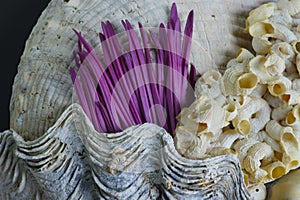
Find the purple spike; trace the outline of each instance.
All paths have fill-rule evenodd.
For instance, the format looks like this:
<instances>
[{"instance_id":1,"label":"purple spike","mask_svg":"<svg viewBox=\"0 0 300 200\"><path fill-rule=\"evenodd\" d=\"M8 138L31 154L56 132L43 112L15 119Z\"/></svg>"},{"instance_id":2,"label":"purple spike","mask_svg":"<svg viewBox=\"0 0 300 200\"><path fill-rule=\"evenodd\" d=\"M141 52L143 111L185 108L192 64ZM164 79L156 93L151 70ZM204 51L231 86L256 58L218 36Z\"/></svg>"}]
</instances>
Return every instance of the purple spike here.
<instances>
[{"instance_id":1,"label":"purple spike","mask_svg":"<svg viewBox=\"0 0 300 200\"><path fill-rule=\"evenodd\" d=\"M113 28L111 23L108 21L106 23L106 27L110 35L111 36L112 36L116 35Z\"/></svg>"},{"instance_id":2,"label":"purple spike","mask_svg":"<svg viewBox=\"0 0 300 200\"><path fill-rule=\"evenodd\" d=\"M99 33L99 37L103 51L106 66L103 66L100 60L91 47L78 31L74 30L78 38L78 52L74 52L74 56L75 62L80 72L81 82L76 81L77 74L74 68L70 68L70 75L80 102L87 115L92 121L97 130L103 132L115 132L133 125L147 122L160 121L164 115L159 111L156 113L151 112L149 117L149 109L156 104L161 104L167 110L167 123L163 126L168 132L172 134L176 126L176 116L180 111L180 104L185 105L185 92L187 88L186 82L179 81L177 72L184 78L194 87L196 76L196 68L191 63L191 69L188 71L189 58L193 28L193 11L191 11L188 17L184 32L185 36L181 42L181 27L176 5L173 2L170 14L170 19L167 25L167 29L161 22L157 38L152 32L148 32L156 48L155 55L156 62L153 63L150 53L147 35L141 23L138 23L141 39L141 41L128 20L121 21L127 33L130 52L124 52L117 38L114 30L112 24L108 21L100 23L104 33ZM112 114L113 107L117 113L116 119ZM125 79L123 76L130 72L130 77ZM111 105L113 96L115 99L115 105ZM177 90L178 100L173 92ZM120 91L115 89L119 85ZM129 102L124 102L124 99L129 100ZM165 66L169 69L164 71Z\"/></svg>"},{"instance_id":3,"label":"purple spike","mask_svg":"<svg viewBox=\"0 0 300 200\"><path fill-rule=\"evenodd\" d=\"M76 52L74 50L73 54L77 68L79 69L80 67L80 63L77 56Z\"/></svg>"},{"instance_id":4,"label":"purple spike","mask_svg":"<svg viewBox=\"0 0 300 200\"><path fill-rule=\"evenodd\" d=\"M190 37L192 37L193 28L194 14L193 9L189 14L187 20L184 32L184 34Z\"/></svg>"},{"instance_id":5,"label":"purple spike","mask_svg":"<svg viewBox=\"0 0 300 200\"><path fill-rule=\"evenodd\" d=\"M174 30L175 24L175 22L179 19L177 10L176 3L173 3L171 9L170 18L170 22Z\"/></svg>"},{"instance_id":6,"label":"purple spike","mask_svg":"<svg viewBox=\"0 0 300 200\"><path fill-rule=\"evenodd\" d=\"M73 67L70 68L70 73L72 81L72 82L74 85L77 75Z\"/></svg>"},{"instance_id":7,"label":"purple spike","mask_svg":"<svg viewBox=\"0 0 300 200\"><path fill-rule=\"evenodd\" d=\"M192 87L194 88L195 87L196 79L196 75L197 73L196 68L192 63L191 66L189 77L189 81Z\"/></svg>"},{"instance_id":8,"label":"purple spike","mask_svg":"<svg viewBox=\"0 0 300 200\"><path fill-rule=\"evenodd\" d=\"M106 40L106 38L104 34L100 33L99 32L99 36L101 43Z\"/></svg>"},{"instance_id":9,"label":"purple spike","mask_svg":"<svg viewBox=\"0 0 300 200\"><path fill-rule=\"evenodd\" d=\"M79 32L74 29L73 30L77 36L79 41L82 43L88 52L92 51L92 48L88 43L82 36L80 32Z\"/></svg>"}]
</instances>

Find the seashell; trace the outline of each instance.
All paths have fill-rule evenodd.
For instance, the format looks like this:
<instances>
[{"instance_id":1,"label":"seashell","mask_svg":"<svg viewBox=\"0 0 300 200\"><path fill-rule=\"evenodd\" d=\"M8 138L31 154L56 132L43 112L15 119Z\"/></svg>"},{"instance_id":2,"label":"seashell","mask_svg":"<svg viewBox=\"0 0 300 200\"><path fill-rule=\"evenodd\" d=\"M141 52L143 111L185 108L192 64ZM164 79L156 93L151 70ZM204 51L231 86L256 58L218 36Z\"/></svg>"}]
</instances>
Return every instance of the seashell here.
<instances>
[{"instance_id":1,"label":"seashell","mask_svg":"<svg viewBox=\"0 0 300 200\"><path fill-rule=\"evenodd\" d=\"M290 27L291 26L293 22L293 18L292 17L288 12L280 10L281 9L276 9L274 13L271 17L268 18L269 21L273 23L279 23L287 27Z\"/></svg>"},{"instance_id":2,"label":"seashell","mask_svg":"<svg viewBox=\"0 0 300 200\"><path fill-rule=\"evenodd\" d=\"M270 120L266 125L266 128L265 128L268 135L272 138L278 141L282 141L282 139L283 135L288 134L293 134L294 131L293 130L291 127L287 127L281 126L278 122L274 120Z\"/></svg>"},{"instance_id":3,"label":"seashell","mask_svg":"<svg viewBox=\"0 0 300 200\"><path fill-rule=\"evenodd\" d=\"M294 90L290 90L288 91L284 94L283 94L280 96L281 100L287 104L288 105L292 105L299 104L300 102L300 96L298 92Z\"/></svg>"},{"instance_id":4,"label":"seashell","mask_svg":"<svg viewBox=\"0 0 300 200\"><path fill-rule=\"evenodd\" d=\"M249 120L249 119L245 118L237 117L236 118L232 120L233 125L235 128L241 135L245 136L250 134L251 130L251 124Z\"/></svg>"},{"instance_id":5,"label":"seashell","mask_svg":"<svg viewBox=\"0 0 300 200\"><path fill-rule=\"evenodd\" d=\"M257 85L258 84L258 80L257 76L253 73L245 73L241 70L240 70L235 67L229 67L225 72L222 78L224 87L223 92L226 96L231 95L235 96L240 95L245 95L250 94Z\"/></svg>"},{"instance_id":6,"label":"seashell","mask_svg":"<svg viewBox=\"0 0 300 200\"><path fill-rule=\"evenodd\" d=\"M292 110L287 113L285 121L287 125L291 126L295 131L300 131L299 113L299 104L295 106L294 106Z\"/></svg>"},{"instance_id":7,"label":"seashell","mask_svg":"<svg viewBox=\"0 0 300 200\"><path fill-rule=\"evenodd\" d=\"M295 40L297 41L294 41L291 43L293 50L296 54L299 54L300 50L300 41L299 40Z\"/></svg>"},{"instance_id":8,"label":"seashell","mask_svg":"<svg viewBox=\"0 0 300 200\"><path fill-rule=\"evenodd\" d=\"M300 43L297 39L297 41L292 42L292 46L294 51L296 54L296 63L295 61L297 69L298 73L300 72L300 58L299 54L300 50Z\"/></svg>"},{"instance_id":9,"label":"seashell","mask_svg":"<svg viewBox=\"0 0 300 200\"><path fill-rule=\"evenodd\" d=\"M249 182L262 184L265 181L268 174L268 172L260 168L258 169L254 172L254 173L249 176Z\"/></svg>"},{"instance_id":10,"label":"seashell","mask_svg":"<svg viewBox=\"0 0 300 200\"><path fill-rule=\"evenodd\" d=\"M257 133L252 132L248 135L248 139L249 138L253 139L259 142L264 142L264 137L263 139L264 133L266 131L263 130L261 131L260 131Z\"/></svg>"},{"instance_id":11,"label":"seashell","mask_svg":"<svg viewBox=\"0 0 300 200\"><path fill-rule=\"evenodd\" d=\"M294 57L295 55L294 50L293 52L293 48L289 43L285 42L280 42L278 43L277 43L273 45L272 46L270 50L270 52L275 54L279 56L283 59L289 59Z\"/></svg>"},{"instance_id":12,"label":"seashell","mask_svg":"<svg viewBox=\"0 0 300 200\"><path fill-rule=\"evenodd\" d=\"M300 92L300 79L294 79L292 82L292 89L298 92Z\"/></svg>"},{"instance_id":13,"label":"seashell","mask_svg":"<svg viewBox=\"0 0 300 200\"><path fill-rule=\"evenodd\" d=\"M239 140L235 143L233 145L233 149L237 152L239 152L237 156L241 164L244 160L247 155L248 150L254 145L259 143L259 142L252 138L246 138Z\"/></svg>"},{"instance_id":14,"label":"seashell","mask_svg":"<svg viewBox=\"0 0 300 200\"><path fill-rule=\"evenodd\" d=\"M241 59L235 58L231 59L226 65L226 69L234 68L235 69L241 72L246 72L247 70L247 66L249 59L245 59L239 58ZM243 52L242 50L241 52Z\"/></svg>"},{"instance_id":15,"label":"seashell","mask_svg":"<svg viewBox=\"0 0 300 200\"><path fill-rule=\"evenodd\" d=\"M288 60L285 60L285 62L286 70L285 70L287 78L289 78L292 82L294 79L298 79L299 78L299 74L297 69L296 64L295 65L292 61Z\"/></svg>"},{"instance_id":16,"label":"seashell","mask_svg":"<svg viewBox=\"0 0 300 200\"><path fill-rule=\"evenodd\" d=\"M268 53L269 52L271 47L272 47L272 42L269 41L267 36L263 36L259 37L256 37L252 38L252 46L254 50L257 54L263 55Z\"/></svg>"},{"instance_id":17,"label":"seashell","mask_svg":"<svg viewBox=\"0 0 300 200\"><path fill-rule=\"evenodd\" d=\"M269 72L267 68L267 66L265 66L266 61L267 63L267 58L261 55L259 55L250 60L249 65L249 71L250 71L255 74L258 78L260 83L265 84L276 82L274 81L277 80L277 77L272 76Z\"/></svg>"},{"instance_id":18,"label":"seashell","mask_svg":"<svg viewBox=\"0 0 300 200\"><path fill-rule=\"evenodd\" d=\"M226 123L225 118L225 112L222 107L224 105L220 105L216 100L210 99L206 96L202 95L196 100L187 108L184 108L181 113L177 117L179 125L183 126L190 131L194 133L211 132L215 133L218 130L224 127Z\"/></svg>"},{"instance_id":19,"label":"seashell","mask_svg":"<svg viewBox=\"0 0 300 200\"><path fill-rule=\"evenodd\" d=\"M297 104L296 106L295 104L292 110L293 115L298 119L300 118L300 104Z\"/></svg>"},{"instance_id":20,"label":"seashell","mask_svg":"<svg viewBox=\"0 0 300 200\"><path fill-rule=\"evenodd\" d=\"M241 63L244 65L247 65L250 59L252 59L254 56L251 52L244 48L240 48L237 52L237 54L235 60L236 62Z\"/></svg>"},{"instance_id":21,"label":"seashell","mask_svg":"<svg viewBox=\"0 0 300 200\"><path fill-rule=\"evenodd\" d=\"M207 134L205 133L200 135L196 135L198 134L194 132L191 132L184 127L182 126L178 126L176 130L176 134L174 139L176 146L177 151L182 155L188 158L195 159L202 159L207 157L207 150L210 146L209 140L212 136L211 134Z\"/></svg>"},{"instance_id":22,"label":"seashell","mask_svg":"<svg viewBox=\"0 0 300 200\"><path fill-rule=\"evenodd\" d=\"M249 103L250 99L248 96L244 96L241 95L237 96L229 96L227 100L229 101L227 102L237 107L237 109L239 109L244 106L248 103Z\"/></svg>"},{"instance_id":23,"label":"seashell","mask_svg":"<svg viewBox=\"0 0 300 200\"><path fill-rule=\"evenodd\" d=\"M202 95L196 100L187 108L184 108L178 116L177 118L180 126L181 125L186 127L192 132L197 133L209 130L209 126L212 120L213 113L212 112L212 105L210 99L206 96Z\"/></svg>"},{"instance_id":24,"label":"seashell","mask_svg":"<svg viewBox=\"0 0 300 200\"><path fill-rule=\"evenodd\" d=\"M258 7L254 9L249 12L249 15L246 21L246 31L248 31L249 27L255 23L261 21L263 21L267 19L273 15L275 10L276 8L277 10L277 4L272 2L264 4L263 4Z\"/></svg>"},{"instance_id":25,"label":"seashell","mask_svg":"<svg viewBox=\"0 0 300 200\"><path fill-rule=\"evenodd\" d=\"M226 121L230 121L234 119L238 113L238 110L236 105L234 104L228 104L223 107L225 111L225 119Z\"/></svg>"},{"instance_id":26,"label":"seashell","mask_svg":"<svg viewBox=\"0 0 300 200\"><path fill-rule=\"evenodd\" d=\"M176 151L171 137L164 129L152 124L145 124L131 127L122 132L114 134L98 134L95 130L79 105L73 104L68 108L46 134L34 141L24 141L16 132L8 131L0 133L0 146L1 154L0 159L1 179L1 199L68 199L154 199L161 198L165 199L200 198L250 199L250 196L243 182L243 176L237 160L233 155L220 156L203 160L191 160L181 157Z\"/></svg>"},{"instance_id":27,"label":"seashell","mask_svg":"<svg viewBox=\"0 0 300 200\"><path fill-rule=\"evenodd\" d=\"M222 131L220 130L229 123L225 121L225 113L221 104L220 106L216 100L210 99L203 95L193 102L191 106L182 110L178 117L179 122L177 127L175 137L175 143L178 150L181 154L188 158L195 159L202 159L208 157L208 153L214 145L213 144L213 138L217 138Z\"/></svg>"},{"instance_id":28,"label":"seashell","mask_svg":"<svg viewBox=\"0 0 300 200\"><path fill-rule=\"evenodd\" d=\"M293 32L287 27L281 24L277 23L273 23L268 20L263 20L265 21L260 21L255 23L249 27L249 32L251 36L255 38L258 37L264 37L278 39L282 41L290 43L291 42L295 40L297 40L297 38Z\"/></svg>"},{"instance_id":29,"label":"seashell","mask_svg":"<svg viewBox=\"0 0 300 200\"><path fill-rule=\"evenodd\" d=\"M269 106L271 106L273 108L279 107L283 105L284 104L281 99L276 96L274 96L271 94L270 93L268 90L263 97L264 100L268 102Z\"/></svg>"},{"instance_id":30,"label":"seashell","mask_svg":"<svg viewBox=\"0 0 300 200\"><path fill-rule=\"evenodd\" d=\"M267 91L268 90L266 85L264 84L257 84L256 88L251 92L249 96L258 98L262 98L265 94Z\"/></svg>"},{"instance_id":31,"label":"seashell","mask_svg":"<svg viewBox=\"0 0 300 200\"><path fill-rule=\"evenodd\" d=\"M209 155L215 157L213 156L228 155L236 155L236 152L229 148L223 147L214 147L209 151Z\"/></svg>"},{"instance_id":32,"label":"seashell","mask_svg":"<svg viewBox=\"0 0 300 200\"><path fill-rule=\"evenodd\" d=\"M27 140L33 140L41 136L57 120L60 115L72 101L72 84L69 75L69 65L75 65L72 53L77 43L75 35L72 30L73 27L81 31L87 40L95 47L98 40L97 34L100 30L100 22L109 19L119 33L122 31L121 19L129 19L136 28L138 20L147 27L157 27L161 21L166 21L168 15L167 11L172 2L170 1L160 1L154 4L149 0L146 1L142 0L135 1L123 0L116 3L100 1L90 0L85 1L84 3L78 0L66 1L52 0L38 21L27 43L18 68L18 73L15 79L10 106L11 114L10 113L11 128L20 134ZM232 23L232 17L236 13L246 13L255 6L259 5L264 0L256 0L249 2L244 2L243 5L236 1L224 2L220 0L216 0L209 3L209 8L207 2L202 2L185 1L183 5L181 1L177 1L182 14L185 15L192 7L197 14L195 17L195 38L201 45L201 49L192 50L192 60L200 66L207 66L216 68L225 62L234 55L234 51L241 46L245 47L250 47L250 43L239 30L243 26L239 21L247 16L238 16L238 20ZM204 67L198 70L207 71ZM222 17L219 17L217 13L222 13ZM230 44L232 50L227 51ZM237 37L242 39L235 42ZM221 40L223 45L218 45Z\"/></svg>"},{"instance_id":33,"label":"seashell","mask_svg":"<svg viewBox=\"0 0 300 200\"><path fill-rule=\"evenodd\" d=\"M270 180L278 179L279 178L286 174L286 171L285 166L282 162L279 161L275 162L274 162L264 167L261 167L268 172L268 177L269 175Z\"/></svg>"},{"instance_id":34,"label":"seashell","mask_svg":"<svg viewBox=\"0 0 300 200\"><path fill-rule=\"evenodd\" d=\"M285 93L289 90L291 89L292 82L287 78L283 76L279 77L274 83L268 85L268 91L269 91L271 95L275 96L279 96Z\"/></svg>"},{"instance_id":35,"label":"seashell","mask_svg":"<svg viewBox=\"0 0 300 200\"><path fill-rule=\"evenodd\" d=\"M270 185L268 192L268 200L287 199L291 199L291 200L299 198L299 193L300 173L300 169L296 170L295 170L289 173L277 181Z\"/></svg>"},{"instance_id":36,"label":"seashell","mask_svg":"<svg viewBox=\"0 0 300 200\"><path fill-rule=\"evenodd\" d=\"M264 100L260 98L256 98L252 97L249 103L246 105L240 108L239 112L236 118L232 120L232 122L234 126L240 134L244 135L248 135L251 132L257 133L258 132L265 126L270 119L270 116L271 110L267 102Z\"/></svg>"},{"instance_id":37,"label":"seashell","mask_svg":"<svg viewBox=\"0 0 300 200\"><path fill-rule=\"evenodd\" d=\"M299 167L299 162L300 158L299 153L300 149L299 146L299 142L298 135L294 133L298 132L296 131L291 131L283 133L282 134L280 139L280 143L284 151L282 159L282 162L286 165L288 170L294 169L298 167Z\"/></svg>"},{"instance_id":38,"label":"seashell","mask_svg":"<svg viewBox=\"0 0 300 200\"><path fill-rule=\"evenodd\" d=\"M203 94L204 95L208 97L213 99L216 98L222 94L220 88L221 76L220 72L219 72L215 70L210 70L205 73L198 79L196 83L195 90L196 97L198 97Z\"/></svg>"},{"instance_id":39,"label":"seashell","mask_svg":"<svg viewBox=\"0 0 300 200\"><path fill-rule=\"evenodd\" d=\"M284 72L285 68L285 61L281 57L276 54L269 54L265 63L264 64L265 68L266 67L268 73L272 76L278 76Z\"/></svg>"},{"instance_id":40,"label":"seashell","mask_svg":"<svg viewBox=\"0 0 300 200\"><path fill-rule=\"evenodd\" d=\"M300 12L300 5L299 1L295 0L278 0L277 3L278 9L280 9L280 10L288 12L290 15L294 15Z\"/></svg>"},{"instance_id":41,"label":"seashell","mask_svg":"<svg viewBox=\"0 0 300 200\"><path fill-rule=\"evenodd\" d=\"M189 199L251 199L244 184L240 166L236 157L231 155L219 156L202 160L193 160L184 158L177 153L172 139L162 128L149 124L135 126L115 134L100 134L95 131L92 125L79 106L75 104L68 108L72 101L72 85L69 76L69 67L72 63L72 51L76 43L72 28L80 29L94 47L100 26L96 25L103 20L110 19L119 33L121 30L120 19L129 18L134 25L138 20L148 26L154 26L167 17L166 9L171 5L169 1L161 1L154 4L149 1L130 1L126 0L114 3L90 0L83 2L78 0L66 1L53 0L40 18L27 43L14 84L11 105L11 128L16 130L0 133L0 166L1 176L0 190L5 192L1 194L1 199L31 198L62 199ZM233 13L242 13L263 1L259 0L240 3L235 1L229 2L215 0L209 4L209 9L203 9L208 2L180 2L183 12L192 7L200 11L195 23L196 40L201 44L201 49L193 52L193 61L199 65L216 68L227 61L231 54L226 46L230 44L233 50L240 46L250 46L248 40L241 39L238 43L234 42L240 26L237 22L232 23L232 18L225 18ZM222 95L210 104L218 110L208 109L214 115L210 129L216 129L215 132L203 131L201 126L197 138L203 140L219 134L225 123L218 123L225 118L225 114L218 114L225 102ZM214 19L205 20L214 12L222 14L222 23L213 23ZM254 74L245 71L242 78L258 81ZM258 168L253 179L259 179L264 172ZM246 97L240 96L241 101L235 102L241 106L246 105ZM244 60L244 49L237 56L236 61ZM202 120L210 119L210 115L203 115L198 117ZM219 40L225 45L219 45ZM212 152L220 148L216 147Z\"/></svg>"},{"instance_id":42,"label":"seashell","mask_svg":"<svg viewBox=\"0 0 300 200\"><path fill-rule=\"evenodd\" d=\"M225 131L220 135L219 139L220 143L220 146L227 148L231 148L233 144L237 139L241 137L239 133L235 130L234 129L230 129Z\"/></svg>"},{"instance_id":43,"label":"seashell","mask_svg":"<svg viewBox=\"0 0 300 200\"><path fill-rule=\"evenodd\" d=\"M271 147L265 143L258 143L249 148L249 149L246 156L243 161L243 166L247 172L252 173L258 170L260 167L262 163L261 162L269 163L271 162L273 157L274 157L274 153Z\"/></svg>"},{"instance_id":44,"label":"seashell","mask_svg":"<svg viewBox=\"0 0 300 200\"><path fill-rule=\"evenodd\" d=\"M271 117L272 119L279 122L279 121L284 120L285 120L287 113L292 110L292 106L283 105L278 107L277 107L272 110Z\"/></svg>"},{"instance_id":45,"label":"seashell","mask_svg":"<svg viewBox=\"0 0 300 200\"><path fill-rule=\"evenodd\" d=\"M283 59L276 54L270 54L266 57L259 55L252 59L249 63L249 70L258 76L260 83L265 84L272 84L277 81L277 80L281 74L282 74L285 69L285 63Z\"/></svg>"},{"instance_id":46,"label":"seashell","mask_svg":"<svg viewBox=\"0 0 300 200\"><path fill-rule=\"evenodd\" d=\"M298 73L300 73L300 54L297 54L296 59L296 65Z\"/></svg>"},{"instance_id":47,"label":"seashell","mask_svg":"<svg viewBox=\"0 0 300 200\"><path fill-rule=\"evenodd\" d=\"M287 172L288 171L293 170L299 168L300 164L299 160L300 160L299 156L299 152L287 152L289 153L284 152L282 158L282 162L285 164Z\"/></svg>"},{"instance_id":48,"label":"seashell","mask_svg":"<svg viewBox=\"0 0 300 200\"><path fill-rule=\"evenodd\" d=\"M279 143L279 141L277 141L268 134L267 135L266 131L262 131L258 133L260 138L261 138L261 142L265 142L267 144L275 151L280 153L284 153L283 152L282 146Z\"/></svg>"}]
</instances>

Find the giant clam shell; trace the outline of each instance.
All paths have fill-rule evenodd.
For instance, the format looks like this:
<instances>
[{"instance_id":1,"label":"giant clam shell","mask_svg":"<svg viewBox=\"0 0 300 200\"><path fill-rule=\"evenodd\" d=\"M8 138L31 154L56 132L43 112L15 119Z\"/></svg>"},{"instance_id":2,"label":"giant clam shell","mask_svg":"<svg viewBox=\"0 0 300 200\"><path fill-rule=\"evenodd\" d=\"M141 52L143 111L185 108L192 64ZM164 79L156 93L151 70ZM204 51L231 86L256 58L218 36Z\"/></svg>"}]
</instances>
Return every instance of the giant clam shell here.
<instances>
[{"instance_id":1,"label":"giant clam shell","mask_svg":"<svg viewBox=\"0 0 300 200\"><path fill-rule=\"evenodd\" d=\"M100 21L110 20L118 32L122 31L120 20L127 19L135 26L139 20L146 27L158 27L160 22L166 22L169 15L169 10L173 0L162 0L154 3L150 0L138 0L134 1L126 0L117 1L77 0L52 0L39 19L28 40L18 68L18 73L15 78L10 107L10 126L26 140L38 139L55 122L68 105L72 104L72 84L69 75L69 69L72 59L72 52L76 46L76 38L72 28L79 30L92 45L98 44L97 34L100 30ZM200 72L206 68L216 68L223 65L231 58L240 47L251 47L251 42L243 32L245 18L250 10L266 1L263 0L242 1L230 0L211 0L191 1L175 0L178 6L180 17L183 21L188 12L193 8L195 13L194 32L194 40L200 48L193 51L193 62L199 67Z\"/></svg>"},{"instance_id":2,"label":"giant clam shell","mask_svg":"<svg viewBox=\"0 0 300 200\"><path fill-rule=\"evenodd\" d=\"M101 134L97 133L79 105L73 104L66 110L52 127L41 137L33 141L24 141L15 131L6 131L0 134L0 185L0 199L250 199L249 194L244 184L240 166L237 158L231 155L221 156L203 160L189 160L179 155L175 149L172 137L163 129L153 124L145 124L131 127L119 133L113 134Z\"/></svg>"},{"instance_id":3,"label":"giant clam shell","mask_svg":"<svg viewBox=\"0 0 300 200\"><path fill-rule=\"evenodd\" d=\"M14 83L10 107L11 113L11 130L0 133L0 199L200 199L250 199L249 193L244 185L242 173L238 160L232 155L220 156L203 160L190 160L182 157L175 151L173 140L164 129L152 124L145 124L131 127L117 134L98 134L79 106L72 103L72 85L69 73L69 67L72 63L72 52L76 47L76 39L71 28L79 29L94 47L98 42L97 34L100 30L100 21L110 20L118 32L122 31L119 21L128 18L134 26L139 21L145 25L157 27L160 22L166 22L172 0L161 1L139 0L134 1L124 0L114 2L90 0L52 0L40 18L27 42ZM247 12L265 1L261 0L245 1L226 0L200 1L190 1L176 0L181 18L194 8L195 15L194 38L201 48L193 53L193 60L197 65L215 68L222 68L222 64L229 60L240 47L249 48L251 44L242 31Z\"/></svg>"}]
</instances>

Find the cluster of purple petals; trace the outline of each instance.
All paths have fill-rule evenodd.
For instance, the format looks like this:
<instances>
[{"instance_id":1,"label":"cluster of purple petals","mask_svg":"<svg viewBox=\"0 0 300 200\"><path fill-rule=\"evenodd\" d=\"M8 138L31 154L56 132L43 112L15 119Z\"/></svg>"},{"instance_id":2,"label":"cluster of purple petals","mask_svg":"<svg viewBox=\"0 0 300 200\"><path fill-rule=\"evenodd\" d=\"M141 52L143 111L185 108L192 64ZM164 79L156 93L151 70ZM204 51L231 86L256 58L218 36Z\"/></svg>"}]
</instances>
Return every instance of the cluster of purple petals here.
<instances>
[{"instance_id":1,"label":"cluster of purple petals","mask_svg":"<svg viewBox=\"0 0 300 200\"><path fill-rule=\"evenodd\" d=\"M74 57L78 69L71 68L70 73L78 99L83 109L94 125L95 129L100 132L118 132L134 125L148 122L157 124L164 127L172 135L177 123L176 117L180 112L182 106L186 106L193 101L191 96L186 95L188 88L194 88L196 77L196 69L189 61L192 38L193 26L193 10L189 13L183 35L181 32L181 27L175 2L173 3L169 21L166 26L161 23L158 32L158 37L151 31L147 32L139 22L140 37L127 20L122 21L126 33L128 38L129 51L123 51L116 34L110 22L101 23L103 33L99 34L104 57L102 62L93 49L83 37L80 33L74 30L78 38L78 51L74 52ZM150 110L156 105L159 105L165 109ZM155 48L149 46L151 41ZM154 56L150 55L154 51Z\"/></svg>"}]
</instances>

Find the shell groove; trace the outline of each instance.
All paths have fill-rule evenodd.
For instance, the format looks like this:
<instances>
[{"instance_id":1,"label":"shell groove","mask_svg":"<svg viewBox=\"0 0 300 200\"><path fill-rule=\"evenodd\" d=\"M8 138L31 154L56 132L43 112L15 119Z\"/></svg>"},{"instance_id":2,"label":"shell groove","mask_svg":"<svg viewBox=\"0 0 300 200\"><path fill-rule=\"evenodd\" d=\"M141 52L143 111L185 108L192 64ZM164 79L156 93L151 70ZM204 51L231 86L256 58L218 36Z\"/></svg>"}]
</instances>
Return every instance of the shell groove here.
<instances>
[{"instance_id":1,"label":"shell groove","mask_svg":"<svg viewBox=\"0 0 300 200\"><path fill-rule=\"evenodd\" d=\"M182 157L176 152L172 138L164 129L152 124L147 124L131 127L122 132L114 134L98 134L79 106L74 104L68 108L46 134L34 141L24 141L19 135L12 131L7 131L0 134L0 167L2 180L7 180L0 184L0 190L5 191L1 199L29 199L46 199L167 199L180 199L184 198L195 199L202 197L206 199L250 199L250 196L244 184L240 166L238 160L233 155L220 156L203 160L190 160ZM2 173L14 171L9 177ZM17 178L12 175L18 175L23 178ZM18 196L21 192L23 196ZM15 165L23 165L18 167Z\"/></svg>"}]
</instances>

